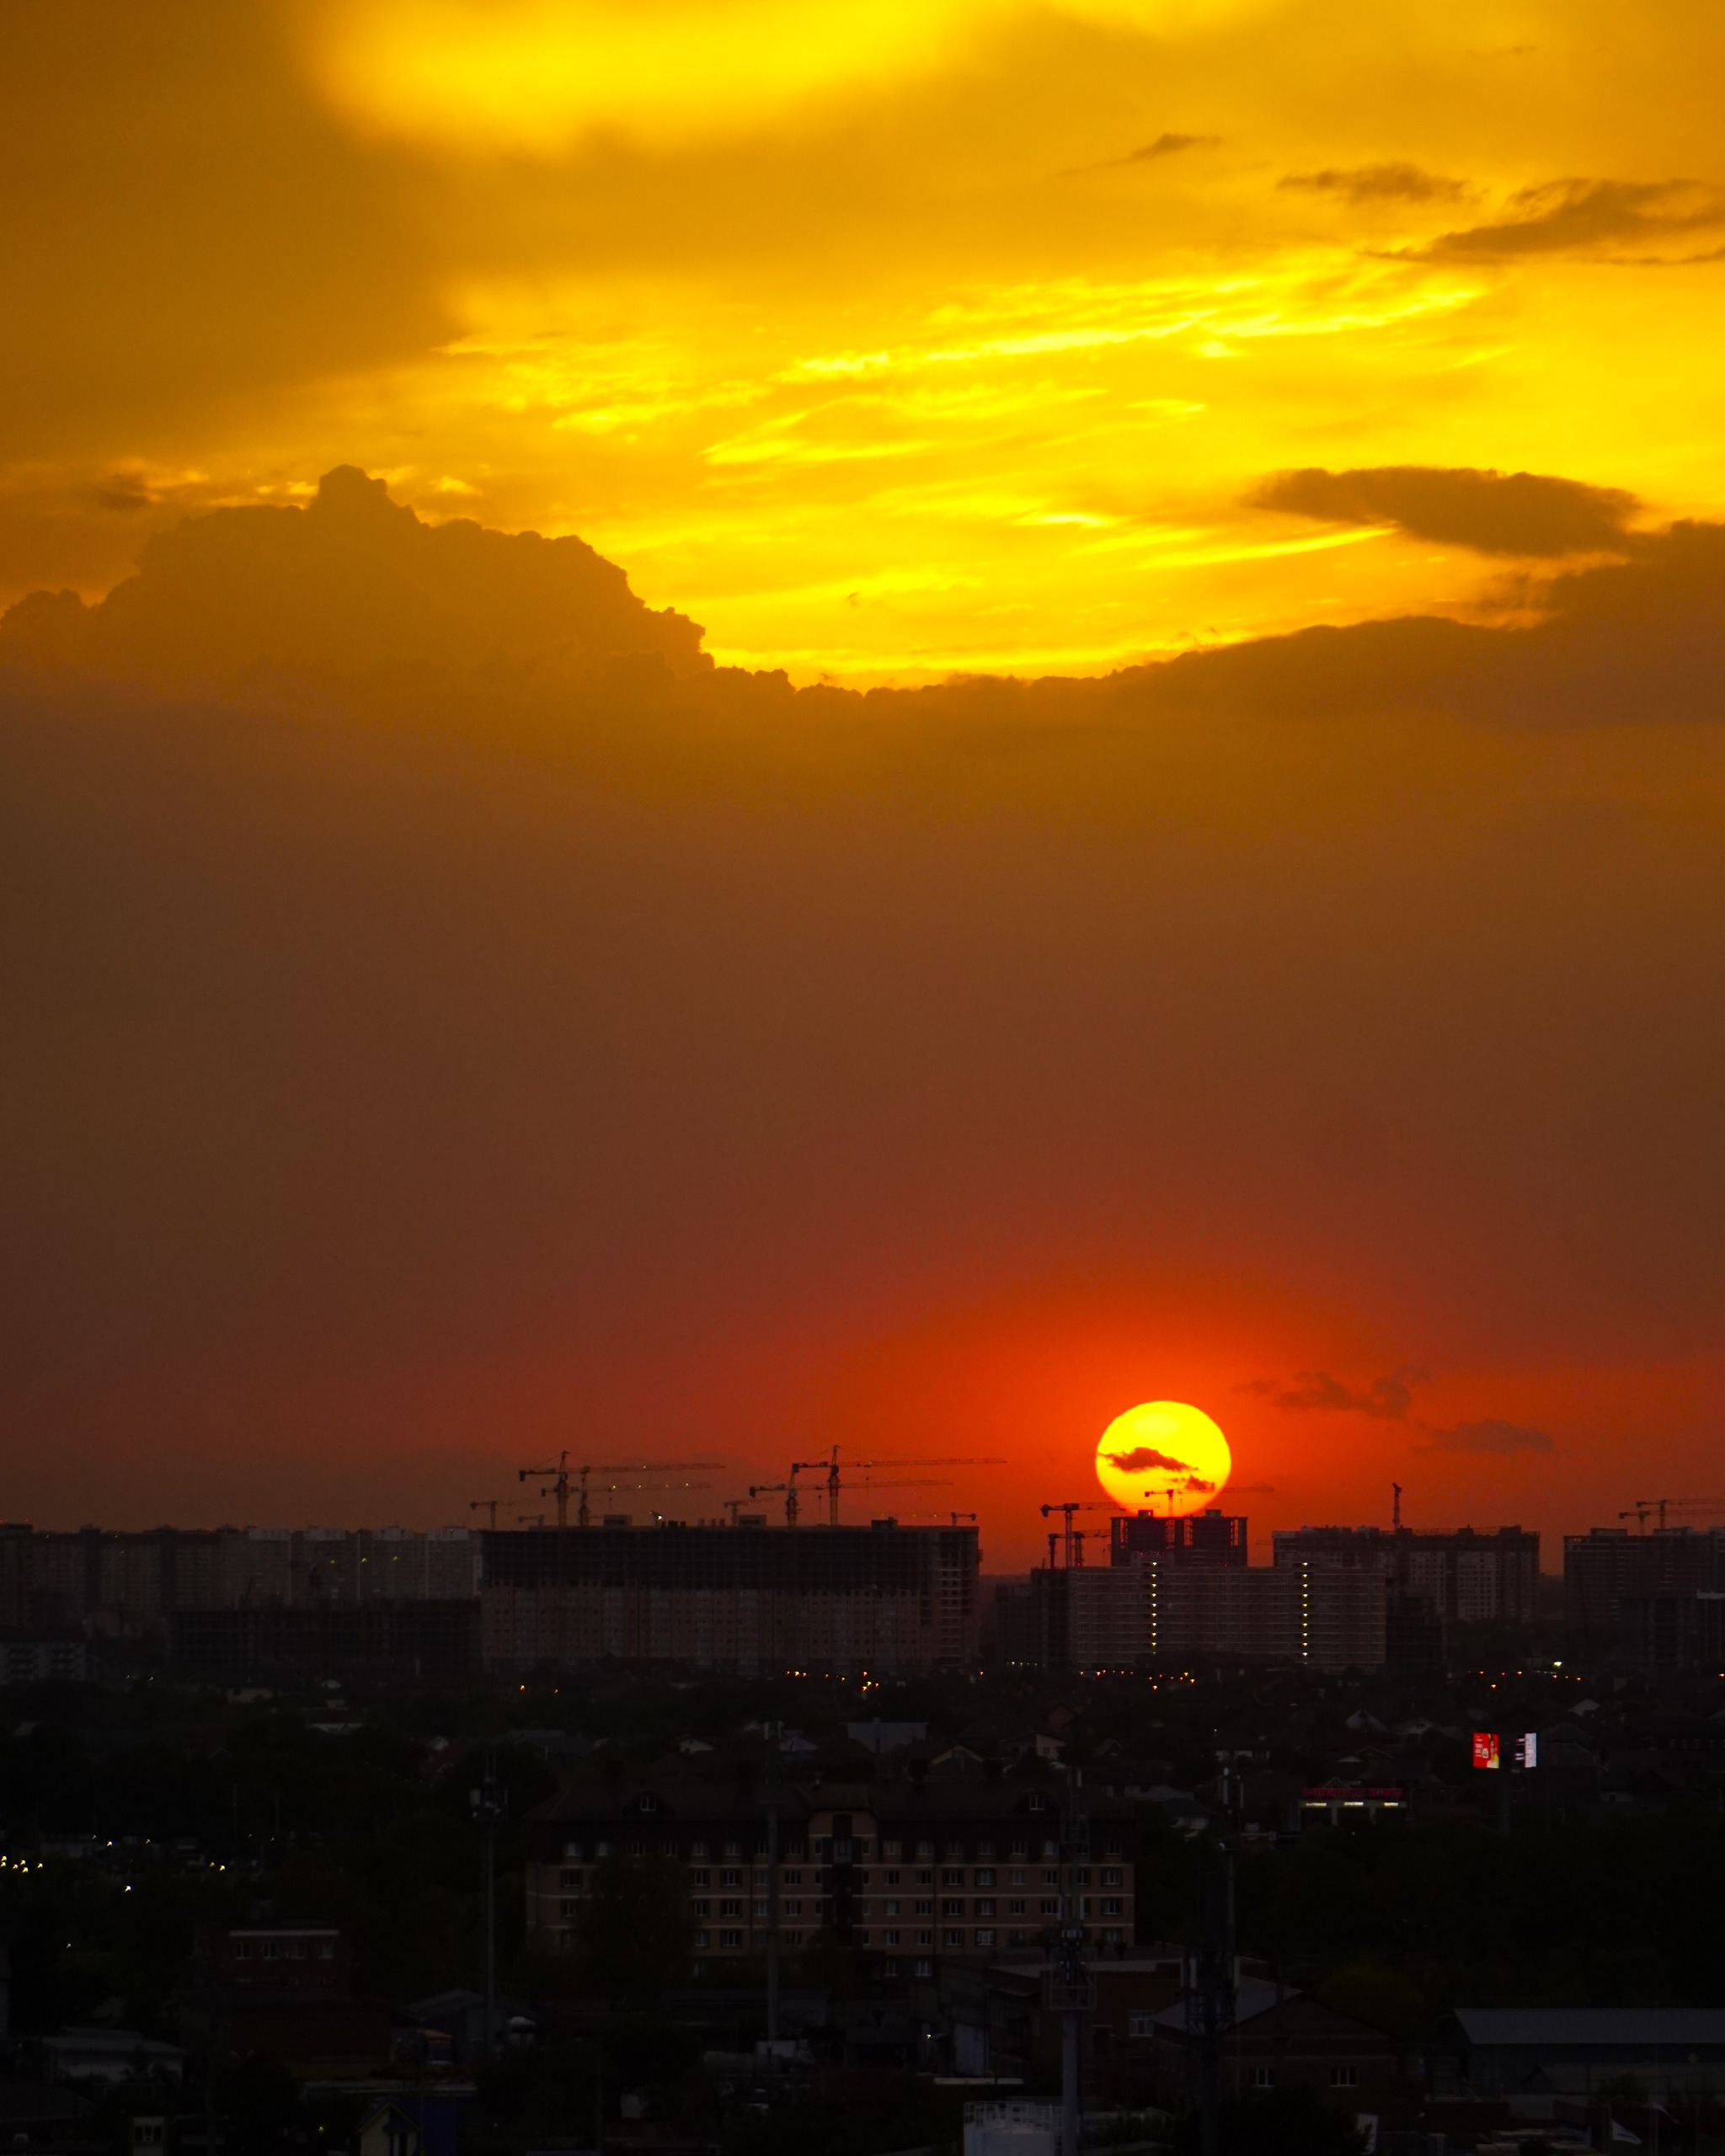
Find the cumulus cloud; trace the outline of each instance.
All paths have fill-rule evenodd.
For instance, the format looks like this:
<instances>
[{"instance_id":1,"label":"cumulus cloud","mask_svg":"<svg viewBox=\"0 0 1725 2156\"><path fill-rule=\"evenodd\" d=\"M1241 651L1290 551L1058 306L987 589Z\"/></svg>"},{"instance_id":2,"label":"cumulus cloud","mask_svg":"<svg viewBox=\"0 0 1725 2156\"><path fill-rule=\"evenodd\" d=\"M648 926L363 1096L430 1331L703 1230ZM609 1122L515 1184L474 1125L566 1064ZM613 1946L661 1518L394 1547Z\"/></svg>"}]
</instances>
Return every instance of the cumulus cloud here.
<instances>
[{"instance_id":1,"label":"cumulus cloud","mask_svg":"<svg viewBox=\"0 0 1725 2156\"><path fill-rule=\"evenodd\" d=\"M1471 191L1466 184L1455 178L1433 173L1407 162L1386 162L1344 168L1332 168L1305 173L1288 173L1279 183L1279 189L1332 195L1357 204L1383 200L1423 202L1462 200Z\"/></svg>"},{"instance_id":2,"label":"cumulus cloud","mask_svg":"<svg viewBox=\"0 0 1725 2156\"><path fill-rule=\"evenodd\" d=\"M1557 253L1602 254L1616 259L1636 259L1651 248L1653 260L1670 259L1672 246L1725 225L1725 189L1684 179L1645 183L1571 177L1525 189L1510 196L1501 216L1486 223L1445 233L1421 251L1432 259L1503 260Z\"/></svg>"},{"instance_id":3,"label":"cumulus cloud","mask_svg":"<svg viewBox=\"0 0 1725 2156\"><path fill-rule=\"evenodd\" d=\"M1425 1426L1430 1444L1418 1447L1418 1450L1507 1455L1520 1451L1549 1453L1554 1449L1553 1440L1546 1433L1497 1417L1461 1422L1445 1429Z\"/></svg>"},{"instance_id":4,"label":"cumulus cloud","mask_svg":"<svg viewBox=\"0 0 1725 2156\"><path fill-rule=\"evenodd\" d=\"M152 536L141 552L137 573L88 609L73 592L31 595L0 622L0 656L43 659L161 686L229 689L288 679L302 683L458 683L483 668L553 668L622 658L656 661L676 672L705 667L699 627L676 613L649 610L629 590L626 575L579 538L489 531L467 519L432 526L389 498L383 482L344 466L326 472L306 508L262 505L218 509Z\"/></svg>"},{"instance_id":5,"label":"cumulus cloud","mask_svg":"<svg viewBox=\"0 0 1725 2156\"><path fill-rule=\"evenodd\" d=\"M1352 524L1393 523L1418 537L1459 544L1485 553L1540 558L1624 549L1626 520L1637 507L1635 497L1623 490L1525 472L1505 474L1492 469L1390 467L1335 472L1313 467L1281 473L1265 483L1250 499L1258 506L1330 521Z\"/></svg>"}]
</instances>

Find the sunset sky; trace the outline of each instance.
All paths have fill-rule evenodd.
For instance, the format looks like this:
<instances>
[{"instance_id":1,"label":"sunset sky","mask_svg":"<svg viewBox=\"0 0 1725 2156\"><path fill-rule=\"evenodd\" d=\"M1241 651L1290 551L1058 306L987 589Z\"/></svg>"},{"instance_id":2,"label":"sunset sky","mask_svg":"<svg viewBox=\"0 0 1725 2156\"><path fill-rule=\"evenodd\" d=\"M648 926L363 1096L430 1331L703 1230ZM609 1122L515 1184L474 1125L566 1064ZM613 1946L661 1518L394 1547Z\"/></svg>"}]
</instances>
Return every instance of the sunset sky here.
<instances>
[{"instance_id":1,"label":"sunset sky","mask_svg":"<svg viewBox=\"0 0 1725 2156\"><path fill-rule=\"evenodd\" d=\"M1576 1529L1653 1494L1718 1497L1725 1203L1725 433L1717 383L1725 312L1724 13L1703 4L928 0L187 0L172 8L0 3L5 337L0 339L0 892L4 1510L44 1523L459 1518L545 1451L728 1457L703 1504L836 1441L857 1455L1005 1455L891 1504L980 1511L989 1567L1029 1561L1044 1500L1092 1497L1098 1434L1135 1401L1192 1400L1223 1426L1252 1526L1386 1518L1392 1478L1413 1520Z\"/></svg>"}]
</instances>

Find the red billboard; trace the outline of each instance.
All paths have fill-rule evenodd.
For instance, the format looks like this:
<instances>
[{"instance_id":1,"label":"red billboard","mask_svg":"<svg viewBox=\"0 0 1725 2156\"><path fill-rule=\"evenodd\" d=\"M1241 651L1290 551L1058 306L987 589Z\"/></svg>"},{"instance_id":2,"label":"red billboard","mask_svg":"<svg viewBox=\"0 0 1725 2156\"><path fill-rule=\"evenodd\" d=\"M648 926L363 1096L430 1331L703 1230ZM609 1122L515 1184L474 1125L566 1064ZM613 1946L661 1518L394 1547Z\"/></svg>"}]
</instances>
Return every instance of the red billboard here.
<instances>
[{"instance_id":1,"label":"red billboard","mask_svg":"<svg viewBox=\"0 0 1725 2156\"><path fill-rule=\"evenodd\" d=\"M1472 1732L1472 1764L1476 1769L1498 1769L1501 1764L1498 1737L1496 1732Z\"/></svg>"}]
</instances>

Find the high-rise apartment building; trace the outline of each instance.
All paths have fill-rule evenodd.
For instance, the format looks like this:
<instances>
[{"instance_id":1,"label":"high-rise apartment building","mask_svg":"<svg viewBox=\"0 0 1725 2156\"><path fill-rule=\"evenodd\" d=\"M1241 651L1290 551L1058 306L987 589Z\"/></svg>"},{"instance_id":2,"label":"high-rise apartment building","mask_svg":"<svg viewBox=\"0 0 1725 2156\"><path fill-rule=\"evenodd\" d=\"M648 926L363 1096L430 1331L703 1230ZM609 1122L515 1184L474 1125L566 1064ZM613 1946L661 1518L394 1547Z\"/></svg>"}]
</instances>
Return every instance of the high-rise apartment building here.
<instances>
[{"instance_id":1,"label":"high-rise apartment building","mask_svg":"<svg viewBox=\"0 0 1725 2156\"><path fill-rule=\"evenodd\" d=\"M1725 1529L1674 1526L1633 1534L1623 1528L1594 1528L1588 1534L1564 1538L1564 1599L1566 1620L1581 1630L1595 1650L1608 1651L1616 1640L1623 1602L1626 1599L1725 1592Z\"/></svg>"},{"instance_id":2,"label":"high-rise apartment building","mask_svg":"<svg viewBox=\"0 0 1725 2156\"><path fill-rule=\"evenodd\" d=\"M120 1635L158 1635L171 1613L271 1608L357 1607L382 1600L473 1599L478 1593L481 1542L477 1532L464 1526L430 1530L232 1528L114 1531L89 1527L67 1532L37 1532L24 1522L0 1524L0 1630L45 1633L75 1630L93 1617Z\"/></svg>"},{"instance_id":3,"label":"high-rise apartment building","mask_svg":"<svg viewBox=\"0 0 1725 2156\"><path fill-rule=\"evenodd\" d=\"M1528 1623L1537 1614L1540 1536L1514 1525L1482 1534L1470 1527L1447 1532L1423 1532L1407 1528L1306 1526L1272 1534L1274 1566L1304 1565L1321 1571L1371 1572L1381 1577L1393 1594L1423 1604L1442 1620L1466 1622L1490 1620Z\"/></svg>"},{"instance_id":4,"label":"high-rise apartment building","mask_svg":"<svg viewBox=\"0 0 1725 2156\"><path fill-rule=\"evenodd\" d=\"M1189 1660L1234 1660L1334 1668L1381 1667L1386 1657L1386 1584L1380 1573L1293 1563L1274 1568L1192 1563L1177 1556L1158 1556L1109 1568L1042 1568L1030 1575L1028 1636L1037 1665L1096 1670L1169 1667Z\"/></svg>"},{"instance_id":5,"label":"high-rise apartment building","mask_svg":"<svg viewBox=\"0 0 1725 2156\"><path fill-rule=\"evenodd\" d=\"M1217 1508L1198 1513L1169 1518L1146 1511L1112 1518L1109 1522L1110 1561L1114 1566L1127 1566L1143 1557L1183 1558L1194 1562L1244 1568L1248 1562L1247 1517L1225 1514Z\"/></svg>"},{"instance_id":6,"label":"high-rise apartment building","mask_svg":"<svg viewBox=\"0 0 1725 2156\"><path fill-rule=\"evenodd\" d=\"M483 1633L485 1661L495 1668L601 1662L687 1665L753 1675L793 1670L884 1673L973 1663L977 1655L979 1540L975 1528L910 1528L886 1519L865 1527L649 1524L484 1534Z\"/></svg>"}]
</instances>

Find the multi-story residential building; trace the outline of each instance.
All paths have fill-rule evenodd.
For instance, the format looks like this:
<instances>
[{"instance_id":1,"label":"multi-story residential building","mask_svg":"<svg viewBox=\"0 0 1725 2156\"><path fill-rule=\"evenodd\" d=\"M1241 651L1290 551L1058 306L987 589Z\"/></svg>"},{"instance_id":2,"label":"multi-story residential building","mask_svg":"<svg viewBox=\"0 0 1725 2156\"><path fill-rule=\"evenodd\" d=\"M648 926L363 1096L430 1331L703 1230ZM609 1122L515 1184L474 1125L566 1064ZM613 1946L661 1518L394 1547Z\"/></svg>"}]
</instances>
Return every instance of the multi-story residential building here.
<instances>
[{"instance_id":1,"label":"multi-story residential building","mask_svg":"<svg viewBox=\"0 0 1725 2156\"><path fill-rule=\"evenodd\" d=\"M979 1542L975 1528L908 1528L886 1519L866 1527L773 1527L746 1520L736 1527L674 1523L484 1534L483 1640L486 1662L503 1668L601 1662L687 1665L754 1675L788 1670L885 1673L973 1663L977 1655Z\"/></svg>"},{"instance_id":2,"label":"multi-story residential building","mask_svg":"<svg viewBox=\"0 0 1725 2156\"><path fill-rule=\"evenodd\" d=\"M1169 1518L1143 1510L1134 1515L1117 1515L1109 1521L1110 1563L1123 1566L1147 1557L1183 1559L1198 1563L1244 1568L1248 1561L1247 1517L1225 1514L1217 1508L1199 1513Z\"/></svg>"},{"instance_id":3,"label":"multi-story residential building","mask_svg":"<svg viewBox=\"0 0 1725 2156\"><path fill-rule=\"evenodd\" d=\"M1483 1534L1470 1528L1432 1534L1407 1528L1306 1526L1272 1534L1274 1566L1304 1565L1314 1571L1367 1572L1381 1575L1394 1594L1423 1603L1445 1622L1496 1620L1530 1623L1537 1614L1540 1541L1538 1534L1512 1525Z\"/></svg>"},{"instance_id":4,"label":"multi-story residential building","mask_svg":"<svg viewBox=\"0 0 1725 2156\"><path fill-rule=\"evenodd\" d=\"M467 1526L430 1530L227 1528L116 1532L90 1527L68 1532L37 1532L24 1522L0 1524L0 1630L67 1632L96 1619L103 1629L122 1635L160 1633L173 1612L360 1605L378 1600L474 1598L479 1589L480 1536Z\"/></svg>"},{"instance_id":5,"label":"multi-story residential building","mask_svg":"<svg viewBox=\"0 0 1725 2156\"><path fill-rule=\"evenodd\" d=\"M1294 1564L1276 1568L1200 1563L1177 1556L1140 1559L1124 1566L1042 1568L1029 1576L1029 1620L1022 1629L1037 1666L1103 1669L1165 1667L1189 1659L1231 1659L1335 1668L1380 1667L1386 1655L1386 1583L1377 1573Z\"/></svg>"},{"instance_id":6,"label":"multi-story residential building","mask_svg":"<svg viewBox=\"0 0 1725 2156\"><path fill-rule=\"evenodd\" d=\"M573 1946L597 1867L620 1853L671 1858L684 1870L694 1919L696 1959L719 1964L765 1954L776 1910L779 1946L797 1952L824 1934L850 1943L900 1976L928 1976L942 1958L989 1956L1005 1947L1033 1948L1070 1912L1097 1951L1124 1951L1133 1941L1135 1888L1130 1806L1114 1798L1089 1800L1082 1819L1061 1811L1062 1789L1012 1779L788 1786L773 1796L727 1784L667 1779L570 1784L530 1814L526 1885L527 1926L556 1948Z\"/></svg>"},{"instance_id":7,"label":"multi-story residential building","mask_svg":"<svg viewBox=\"0 0 1725 2156\"><path fill-rule=\"evenodd\" d=\"M1725 1529L1674 1526L1636 1534L1621 1528L1594 1528L1586 1534L1564 1537L1564 1600L1566 1620L1583 1631L1595 1651L1610 1649L1617 1636L1622 1602L1627 1598L1667 1597L1725 1592Z\"/></svg>"}]
</instances>

